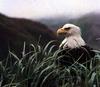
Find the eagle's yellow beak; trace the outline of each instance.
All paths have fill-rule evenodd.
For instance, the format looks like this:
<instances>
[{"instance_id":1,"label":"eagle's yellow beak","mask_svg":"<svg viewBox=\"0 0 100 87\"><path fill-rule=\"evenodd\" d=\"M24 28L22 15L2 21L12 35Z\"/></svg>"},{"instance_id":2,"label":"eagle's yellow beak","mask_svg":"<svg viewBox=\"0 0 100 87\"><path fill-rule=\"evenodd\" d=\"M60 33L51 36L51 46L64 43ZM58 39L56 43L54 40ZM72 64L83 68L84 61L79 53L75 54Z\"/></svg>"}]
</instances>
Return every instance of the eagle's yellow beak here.
<instances>
[{"instance_id":1,"label":"eagle's yellow beak","mask_svg":"<svg viewBox=\"0 0 100 87\"><path fill-rule=\"evenodd\" d=\"M57 30L57 35L61 35L66 34L66 30L65 30L62 28L61 28Z\"/></svg>"}]
</instances>

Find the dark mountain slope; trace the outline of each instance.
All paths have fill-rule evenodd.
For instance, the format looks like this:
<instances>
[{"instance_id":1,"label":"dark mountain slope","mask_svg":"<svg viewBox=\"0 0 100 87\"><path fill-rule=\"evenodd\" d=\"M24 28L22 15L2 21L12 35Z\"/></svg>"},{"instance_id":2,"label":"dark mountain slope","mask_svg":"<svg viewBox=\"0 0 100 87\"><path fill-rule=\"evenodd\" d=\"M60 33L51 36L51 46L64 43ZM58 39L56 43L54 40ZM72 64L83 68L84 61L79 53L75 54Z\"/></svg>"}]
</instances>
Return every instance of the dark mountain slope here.
<instances>
[{"instance_id":1,"label":"dark mountain slope","mask_svg":"<svg viewBox=\"0 0 100 87\"><path fill-rule=\"evenodd\" d=\"M41 36L40 41L40 45L42 45L42 46L48 42L48 41L52 40L57 39L55 34L46 26L45 25L35 21L27 20L29 19L17 18L11 18L6 16L2 14L0 14L0 57L6 57L6 56L8 52L8 48L10 48L10 50L16 53L19 52L20 51L21 53L22 49L23 46L24 42L24 41L28 44L32 43L37 44L40 36ZM16 49L16 52L15 51Z\"/></svg>"}]
</instances>

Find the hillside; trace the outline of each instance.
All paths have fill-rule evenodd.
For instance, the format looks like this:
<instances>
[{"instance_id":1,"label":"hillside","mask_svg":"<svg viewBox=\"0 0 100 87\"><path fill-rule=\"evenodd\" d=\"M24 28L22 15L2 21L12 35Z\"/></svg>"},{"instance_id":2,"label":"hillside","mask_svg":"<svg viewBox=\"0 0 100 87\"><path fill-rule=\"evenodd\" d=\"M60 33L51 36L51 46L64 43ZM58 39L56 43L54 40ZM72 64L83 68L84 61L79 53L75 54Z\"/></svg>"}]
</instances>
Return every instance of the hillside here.
<instances>
[{"instance_id":1,"label":"hillside","mask_svg":"<svg viewBox=\"0 0 100 87\"><path fill-rule=\"evenodd\" d=\"M29 19L17 18L11 18L6 16L2 14L0 14L0 58L2 57L6 57L8 53L8 49L10 49L10 50L15 52L15 53L21 51L20 52L22 51L22 46L23 48L24 41L28 44L32 43L37 44L39 40L40 37L40 42L39 42L42 46L46 44L48 41L57 39L55 34L46 26L45 25L35 21L27 20ZM16 50L16 52L14 51Z\"/></svg>"}]
</instances>

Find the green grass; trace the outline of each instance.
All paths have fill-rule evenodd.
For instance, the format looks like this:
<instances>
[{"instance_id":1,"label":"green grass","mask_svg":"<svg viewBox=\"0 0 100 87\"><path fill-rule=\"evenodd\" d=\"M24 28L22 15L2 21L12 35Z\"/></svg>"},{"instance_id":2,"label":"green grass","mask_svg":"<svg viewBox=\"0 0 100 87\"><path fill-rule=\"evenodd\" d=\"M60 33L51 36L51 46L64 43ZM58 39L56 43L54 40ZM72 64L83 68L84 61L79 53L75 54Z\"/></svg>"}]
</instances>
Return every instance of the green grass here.
<instances>
[{"instance_id":1,"label":"green grass","mask_svg":"<svg viewBox=\"0 0 100 87\"><path fill-rule=\"evenodd\" d=\"M82 64L78 63L72 64L73 65L68 67L64 66L60 66L56 64L55 63L55 62L58 57L57 55L60 51L58 50L54 51L54 48L56 48L55 44L54 46L53 44L50 48L50 44L54 42L55 41L51 41L44 47L42 47L38 45L37 46L36 48L33 44L29 45L31 46L32 50L26 53L25 44L24 42L24 44L22 54L22 56L20 57L10 51L8 56L5 61L0 61L0 87L2 86L3 87L100 87L100 51L95 51L96 53L95 60L97 61L97 65L93 67L91 63L89 68L86 67ZM93 60L92 62L94 62Z\"/></svg>"}]
</instances>

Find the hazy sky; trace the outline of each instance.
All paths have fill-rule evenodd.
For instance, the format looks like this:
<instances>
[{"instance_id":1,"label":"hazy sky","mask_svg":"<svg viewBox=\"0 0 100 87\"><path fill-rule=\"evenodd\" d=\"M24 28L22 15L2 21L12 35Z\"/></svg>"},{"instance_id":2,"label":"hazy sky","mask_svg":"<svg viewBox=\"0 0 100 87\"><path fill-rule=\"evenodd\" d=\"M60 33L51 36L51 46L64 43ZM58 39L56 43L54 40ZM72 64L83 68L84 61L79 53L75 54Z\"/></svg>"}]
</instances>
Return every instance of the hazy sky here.
<instances>
[{"instance_id":1,"label":"hazy sky","mask_svg":"<svg viewBox=\"0 0 100 87\"><path fill-rule=\"evenodd\" d=\"M46 17L60 16L64 15L72 17L74 17L85 14L91 12L96 12L100 11L100 0L0 0L0 12L4 13L10 16L19 17L33 18Z\"/></svg>"}]
</instances>

